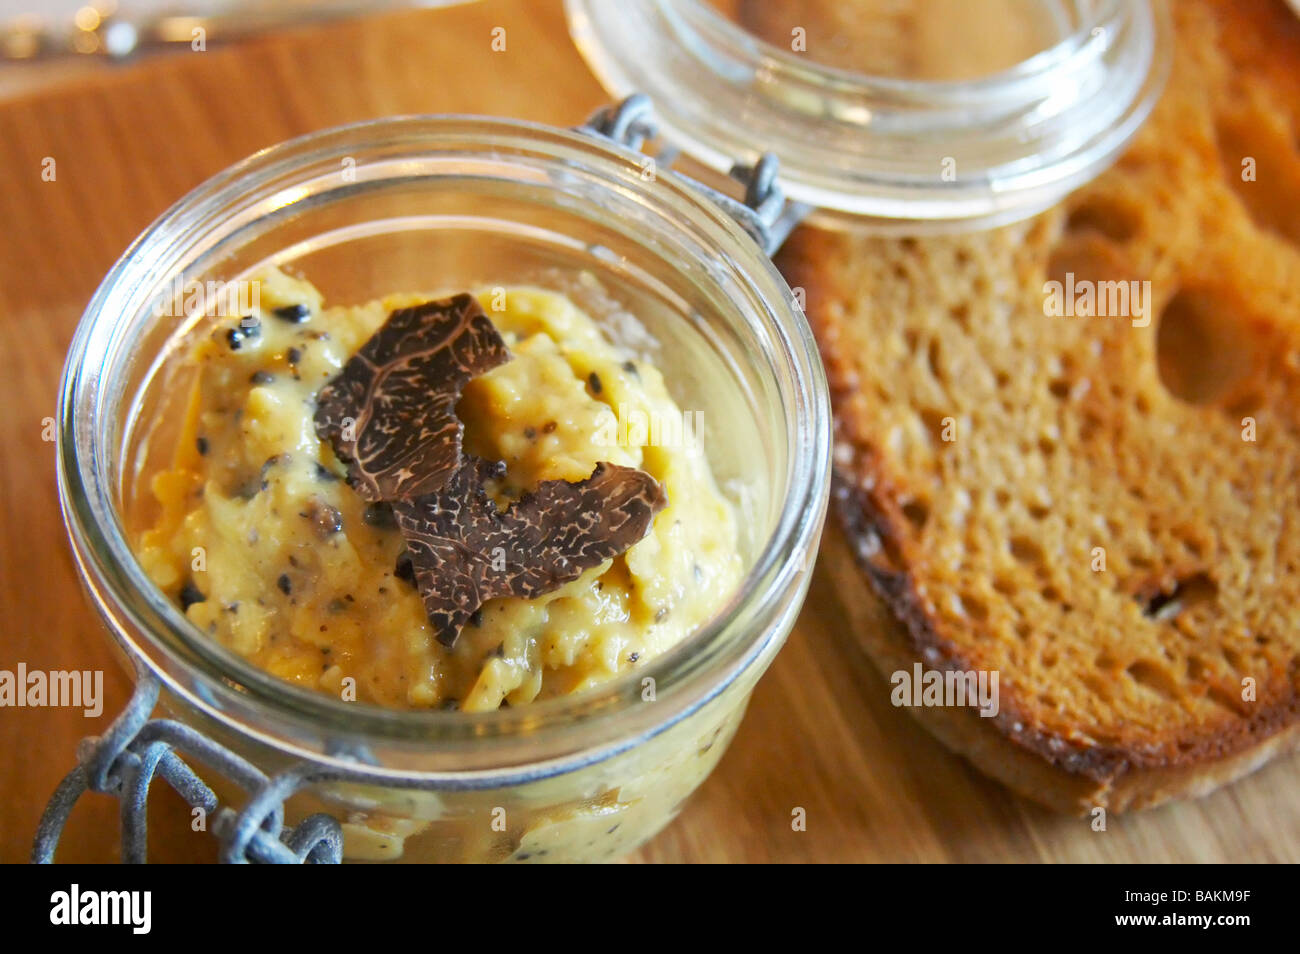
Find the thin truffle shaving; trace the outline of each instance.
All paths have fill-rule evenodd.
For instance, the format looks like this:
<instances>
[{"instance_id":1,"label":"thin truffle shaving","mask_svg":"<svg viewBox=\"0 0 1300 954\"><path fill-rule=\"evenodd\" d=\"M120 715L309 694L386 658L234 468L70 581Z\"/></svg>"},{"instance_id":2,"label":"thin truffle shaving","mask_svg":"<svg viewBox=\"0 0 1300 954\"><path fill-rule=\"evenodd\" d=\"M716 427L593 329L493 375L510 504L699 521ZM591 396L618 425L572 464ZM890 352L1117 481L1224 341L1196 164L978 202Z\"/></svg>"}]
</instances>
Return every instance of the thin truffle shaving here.
<instances>
[{"instance_id":1,"label":"thin truffle shaving","mask_svg":"<svg viewBox=\"0 0 1300 954\"><path fill-rule=\"evenodd\" d=\"M653 518L667 503L662 487L649 475L639 470L601 462L589 478L578 482L547 480L502 512L485 492L484 483L503 474L505 463L469 458L441 491L393 504L397 520L408 545L415 576L430 621L443 645L452 645L464 624L485 601L498 597L535 598L579 577L583 572L626 551L649 531Z\"/></svg>"},{"instance_id":2,"label":"thin truffle shaving","mask_svg":"<svg viewBox=\"0 0 1300 954\"><path fill-rule=\"evenodd\" d=\"M349 463L348 483L367 501L397 500L439 491L460 466L463 426L455 414L455 406L467 381L510 360L510 354L496 329L473 296L464 294L395 311L319 395L314 421L318 438L331 442L338 456Z\"/></svg>"},{"instance_id":3,"label":"thin truffle shaving","mask_svg":"<svg viewBox=\"0 0 1300 954\"><path fill-rule=\"evenodd\" d=\"M535 598L577 578L586 570L620 554L646 535L656 514L666 506L666 495L653 477L639 470L603 462L582 482L547 481L502 512L486 492L485 483L504 474L505 464L462 455L463 427L454 410L467 381L510 360L510 352L474 297L465 294L394 311L383 325L319 394L314 421L318 436L349 464L349 484L367 501L390 504L408 546L410 565L429 619L441 643L452 646L464 624L487 599L508 596Z\"/></svg>"}]
</instances>

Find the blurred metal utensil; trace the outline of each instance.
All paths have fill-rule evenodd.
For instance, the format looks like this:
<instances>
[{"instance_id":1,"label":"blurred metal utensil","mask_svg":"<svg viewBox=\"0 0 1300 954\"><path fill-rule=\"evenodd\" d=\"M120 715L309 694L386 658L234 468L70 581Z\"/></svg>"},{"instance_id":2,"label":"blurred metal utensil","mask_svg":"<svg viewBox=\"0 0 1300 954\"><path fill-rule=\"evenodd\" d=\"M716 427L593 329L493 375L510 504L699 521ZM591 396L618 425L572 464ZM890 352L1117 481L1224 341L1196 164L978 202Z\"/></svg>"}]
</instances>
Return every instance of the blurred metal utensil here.
<instances>
[{"instance_id":1,"label":"blurred metal utensil","mask_svg":"<svg viewBox=\"0 0 1300 954\"><path fill-rule=\"evenodd\" d=\"M26 15L0 25L0 62L65 57L89 56L123 59L146 50L178 48L206 49L208 44L226 42L288 26L327 21L402 8L448 6L473 0L277 0L232 0L168 7L119 4L114 0L99 0L81 7L69 16Z\"/></svg>"}]
</instances>

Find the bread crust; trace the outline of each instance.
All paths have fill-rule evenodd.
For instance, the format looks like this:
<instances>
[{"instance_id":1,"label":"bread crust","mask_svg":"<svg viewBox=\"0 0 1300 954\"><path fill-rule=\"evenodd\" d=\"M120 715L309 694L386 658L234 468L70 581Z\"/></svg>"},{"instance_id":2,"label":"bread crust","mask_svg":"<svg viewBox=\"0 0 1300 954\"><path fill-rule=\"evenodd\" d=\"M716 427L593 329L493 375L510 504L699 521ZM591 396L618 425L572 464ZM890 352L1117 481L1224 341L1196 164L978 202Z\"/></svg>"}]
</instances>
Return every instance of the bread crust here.
<instances>
[{"instance_id":1,"label":"bread crust","mask_svg":"<svg viewBox=\"0 0 1300 954\"><path fill-rule=\"evenodd\" d=\"M1234 749L1220 748L1220 753L1158 765L1140 758L1140 752L1118 748L1069 752L1069 746L1045 734L1024 728L1018 717L1014 696L1002 691L998 716L983 717L971 707L908 707L908 713L945 746L1020 795L1061 812L1084 815L1099 807L1115 812L1150 808L1170 800L1201 797L1262 767L1273 759L1300 750L1300 723L1292 719L1259 725L1257 731L1240 735ZM922 661L927 670L966 669L959 653L945 647L921 614L911 611L896 613L890 593L903 594L897 603L908 606L911 583L906 574L884 572L865 555L879 547L876 531L862 519L861 498L839 477L835 478L836 517L825 531L818 559L845 608L859 642L885 679ZM871 586L863 587L864 574Z\"/></svg>"}]
</instances>

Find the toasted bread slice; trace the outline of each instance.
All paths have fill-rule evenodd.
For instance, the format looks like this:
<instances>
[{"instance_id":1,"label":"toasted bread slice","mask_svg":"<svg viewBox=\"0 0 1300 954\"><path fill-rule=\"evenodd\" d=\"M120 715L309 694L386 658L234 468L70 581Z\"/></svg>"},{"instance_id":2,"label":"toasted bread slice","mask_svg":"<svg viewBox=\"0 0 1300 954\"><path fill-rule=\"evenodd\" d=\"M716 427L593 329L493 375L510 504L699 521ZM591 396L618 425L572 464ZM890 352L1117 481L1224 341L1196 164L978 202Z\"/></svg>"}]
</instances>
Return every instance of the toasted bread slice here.
<instances>
[{"instance_id":1,"label":"toasted bread slice","mask_svg":"<svg viewBox=\"0 0 1300 954\"><path fill-rule=\"evenodd\" d=\"M800 230L778 259L792 286L801 287L827 365L836 417L835 493L842 537L829 533L825 564L839 580L867 650L886 674L913 667L999 673L1000 712L986 719L970 708L910 708L951 747L1025 795L1064 810L1135 808L1211 790L1300 745L1300 119L1300 21L1281 0L1180 0L1174 7L1178 45L1170 85L1151 120L1116 166L1057 208L1031 221L976 236L897 240ZM1055 317L1051 281L1079 291L1090 282L1138 282L1127 310L1074 297L1075 317Z\"/></svg>"}]
</instances>

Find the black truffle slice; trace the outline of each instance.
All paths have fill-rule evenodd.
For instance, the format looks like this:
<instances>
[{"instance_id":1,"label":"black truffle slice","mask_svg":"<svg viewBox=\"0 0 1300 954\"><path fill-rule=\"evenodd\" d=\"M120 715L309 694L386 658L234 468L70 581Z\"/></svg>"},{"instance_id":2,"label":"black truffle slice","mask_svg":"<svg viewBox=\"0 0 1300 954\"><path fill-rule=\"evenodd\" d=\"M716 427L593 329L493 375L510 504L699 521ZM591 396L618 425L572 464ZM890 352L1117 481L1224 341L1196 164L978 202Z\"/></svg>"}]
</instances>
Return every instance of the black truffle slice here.
<instances>
[{"instance_id":1,"label":"black truffle slice","mask_svg":"<svg viewBox=\"0 0 1300 954\"><path fill-rule=\"evenodd\" d=\"M349 463L349 483L367 501L398 500L440 491L461 464L462 425L453 412L463 387L470 379L508 361L511 356L499 334L473 296L464 294L396 311L320 393L314 420L318 438L331 441L338 456Z\"/></svg>"},{"instance_id":2,"label":"black truffle slice","mask_svg":"<svg viewBox=\"0 0 1300 954\"><path fill-rule=\"evenodd\" d=\"M546 481L501 512L484 490L484 481L500 476L504 465L470 457L440 492L394 503L394 511L408 546L418 586L430 621L443 645L453 645L462 627L486 600L505 596L533 598L575 579L583 572L625 551L647 534L655 515L667 505L666 495L654 478L640 470L601 462L589 478L578 482Z\"/></svg>"}]
</instances>

